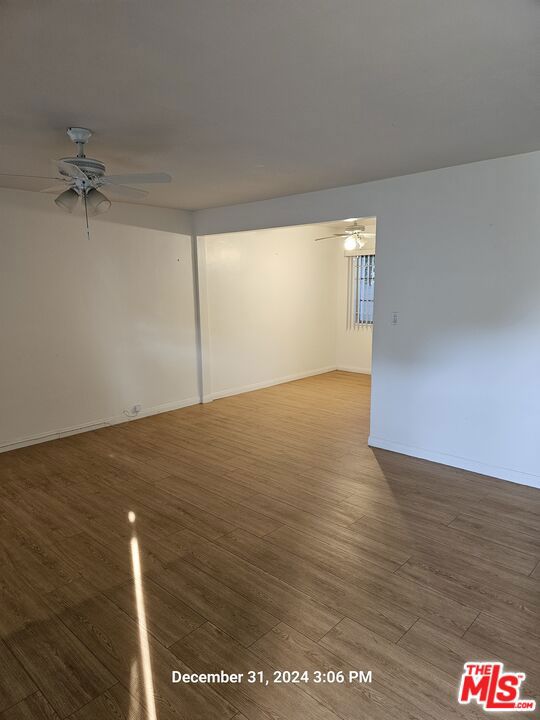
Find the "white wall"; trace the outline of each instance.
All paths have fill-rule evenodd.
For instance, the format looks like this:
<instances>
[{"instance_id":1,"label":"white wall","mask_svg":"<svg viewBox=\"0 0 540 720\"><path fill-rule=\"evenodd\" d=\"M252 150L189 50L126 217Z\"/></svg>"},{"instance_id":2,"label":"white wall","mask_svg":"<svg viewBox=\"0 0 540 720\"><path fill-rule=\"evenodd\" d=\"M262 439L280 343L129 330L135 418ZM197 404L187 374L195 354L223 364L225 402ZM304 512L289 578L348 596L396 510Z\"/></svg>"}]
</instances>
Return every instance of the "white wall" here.
<instances>
[{"instance_id":1,"label":"white wall","mask_svg":"<svg viewBox=\"0 0 540 720\"><path fill-rule=\"evenodd\" d=\"M335 243L337 255L337 292L336 315L336 367L341 370L370 374L372 363L372 342L373 332L372 325L347 327L347 309L349 300L348 293L348 257L345 256L342 242ZM375 252L375 241L370 240L363 249L366 254Z\"/></svg>"},{"instance_id":2,"label":"white wall","mask_svg":"<svg viewBox=\"0 0 540 720\"><path fill-rule=\"evenodd\" d=\"M536 152L354 186L205 211L196 212L197 232L204 234L319 222L348 217L377 216L377 272L373 361L371 444L540 487L540 222L540 153ZM399 325L391 325L392 311L399 311Z\"/></svg>"},{"instance_id":3,"label":"white wall","mask_svg":"<svg viewBox=\"0 0 540 720\"><path fill-rule=\"evenodd\" d=\"M335 245L331 242L313 242L321 228L299 227L211 236L204 239L206 250L206 300L209 342L210 387L205 390L206 396L216 397L335 368L336 280L336 260Z\"/></svg>"},{"instance_id":4,"label":"white wall","mask_svg":"<svg viewBox=\"0 0 540 720\"><path fill-rule=\"evenodd\" d=\"M50 196L18 191L0 190L0 325L1 349L0 376L0 445L4 448L32 439L51 436L71 429L124 419L123 411L142 402L143 414L198 401L197 370L189 214L176 211L115 203L110 212L93 222L90 242L86 239L82 217L67 215L56 209Z\"/></svg>"}]
</instances>

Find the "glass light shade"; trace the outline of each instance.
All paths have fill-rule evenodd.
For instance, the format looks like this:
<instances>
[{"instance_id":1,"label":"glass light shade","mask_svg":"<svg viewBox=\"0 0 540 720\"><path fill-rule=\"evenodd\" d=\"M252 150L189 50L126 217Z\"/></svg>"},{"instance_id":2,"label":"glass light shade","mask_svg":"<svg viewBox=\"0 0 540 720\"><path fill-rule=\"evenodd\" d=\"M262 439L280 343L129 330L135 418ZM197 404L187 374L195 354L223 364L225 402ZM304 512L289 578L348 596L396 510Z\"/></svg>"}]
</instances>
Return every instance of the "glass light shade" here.
<instances>
[{"instance_id":1,"label":"glass light shade","mask_svg":"<svg viewBox=\"0 0 540 720\"><path fill-rule=\"evenodd\" d=\"M79 196L77 192L74 189L70 188L60 194L54 201L57 206L58 207L68 212L69 213L73 212L78 200Z\"/></svg>"},{"instance_id":2,"label":"glass light shade","mask_svg":"<svg viewBox=\"0 0 540 720\"><path fill-rule=\"evenodd\" d=\"M86 197L88 209L94 215L103 213L110 209L111 203L109 199L101 192L94 188L88 191Z\"/></svg>"},{"instance_id":3,"label":"glass light shade","mask_svg":"<svg viewBox=\"0 0 540 720\"><path fill-rule=\"evenodd\" d=\"M344 242L344 246L345 250L350 251L355 250L357 247L357 241L355 237L354 236L350 236L346 238Z\"/></svg>"}]
</instances>

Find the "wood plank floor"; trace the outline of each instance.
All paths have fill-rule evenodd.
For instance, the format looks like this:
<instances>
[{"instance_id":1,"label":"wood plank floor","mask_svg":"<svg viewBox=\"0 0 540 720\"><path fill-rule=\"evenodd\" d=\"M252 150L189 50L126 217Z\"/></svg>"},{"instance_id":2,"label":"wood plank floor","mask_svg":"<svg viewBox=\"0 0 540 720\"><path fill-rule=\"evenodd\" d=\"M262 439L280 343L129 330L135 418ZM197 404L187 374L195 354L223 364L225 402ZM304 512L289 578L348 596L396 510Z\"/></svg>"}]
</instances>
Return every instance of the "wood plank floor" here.
<instances>
[{"instance_id":1,"label":"wood plank floor","mask_svg":"<svg viewBox=\"0 0 540 720\"><path fill-rule=\"evenodd\" d=\"M528 673L523 695L540 698L540 491L367 447L369 404L369 377L335 372L2 454L0 465L0 719L133 720L147 718L142 683L138 615L134 599L128 512L133 510L143 569L144 595L158 717L197 720L351 720L480 718L478 706L460 707L456 701L458 680L465 660L501 659L512 669ZM171 670L186 672L272 670L372 670L373 683L172 685Z\"/></svg>"}]
</instances>

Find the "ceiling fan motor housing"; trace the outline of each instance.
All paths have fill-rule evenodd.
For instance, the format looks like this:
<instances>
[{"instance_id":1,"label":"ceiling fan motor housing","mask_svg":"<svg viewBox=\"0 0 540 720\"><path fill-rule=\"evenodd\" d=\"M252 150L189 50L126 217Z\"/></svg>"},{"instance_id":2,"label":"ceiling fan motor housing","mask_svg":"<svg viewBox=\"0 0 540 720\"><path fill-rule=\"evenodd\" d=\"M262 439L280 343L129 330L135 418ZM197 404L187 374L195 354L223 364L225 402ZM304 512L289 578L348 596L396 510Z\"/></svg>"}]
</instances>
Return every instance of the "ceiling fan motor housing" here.
<instances>
[{"instance_id":1,"label":"ceiling fan motor housing","mask_svg":"<svg viewBox=\"0 0 540 720\"><path fill-rule=\"evenodd\" d=\"M102 177L105 173L105 164L98 160L85 157L66 157L61 159L62 161L76 166L84 172L89 177ZM67 175L61 171L60 171L61 175Z\"/></svg>"}]
</instances>

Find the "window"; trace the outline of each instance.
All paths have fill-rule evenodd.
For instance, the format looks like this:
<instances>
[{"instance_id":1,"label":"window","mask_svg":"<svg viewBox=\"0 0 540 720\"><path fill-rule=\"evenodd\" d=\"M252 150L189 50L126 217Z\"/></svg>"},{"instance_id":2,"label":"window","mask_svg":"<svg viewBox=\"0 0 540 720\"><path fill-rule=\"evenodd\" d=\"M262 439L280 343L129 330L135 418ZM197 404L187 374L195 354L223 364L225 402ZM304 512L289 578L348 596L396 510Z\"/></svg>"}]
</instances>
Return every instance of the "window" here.
<instances>
[{"instance_id":1,"label":"window","mask_svg":"<svg viewBox=\"0 0 540 720\"><path fill-rule=\"evenodd\" d=\"M349 328L369 325L373 325L374 293L375 267L375 254L370 255L348 256L348 311L347 324Z\"/></svg>"}]
</instances>

